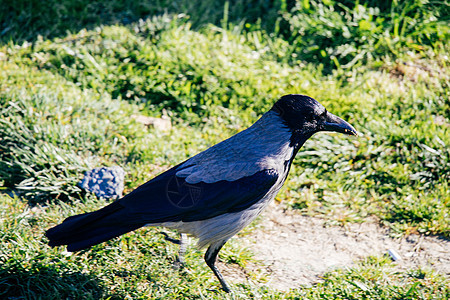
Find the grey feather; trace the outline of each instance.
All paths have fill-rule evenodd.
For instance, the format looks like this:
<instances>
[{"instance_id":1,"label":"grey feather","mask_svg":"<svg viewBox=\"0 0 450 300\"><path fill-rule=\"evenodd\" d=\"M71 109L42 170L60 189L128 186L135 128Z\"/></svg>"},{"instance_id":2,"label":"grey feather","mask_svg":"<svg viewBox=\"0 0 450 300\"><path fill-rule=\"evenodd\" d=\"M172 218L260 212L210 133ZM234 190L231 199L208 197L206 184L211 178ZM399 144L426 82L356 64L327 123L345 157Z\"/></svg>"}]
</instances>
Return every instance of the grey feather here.
<instances>
[{"instance_id":1,"label":"grey feather","mask_svg":"<svg viewBox=\"0 0 450 300\"><path fill-rule=\"evenodd\" d=\"M269 111L260 118L257 122L247 129L221 142L191 158L178 167L179 171L175 174L179 177L185 178L188 183L194 184L202 181L206 183L213 183L221 180L234 181L243 177L252 175L259 171L266 169L274 169L281 173L284 161L289 160L292 156L294 151L290 144L289 140L292 134L287 127L283 126L282 118L275 111Z\"/></svg>"},{"instance_id":2,"label":"grey feather","mask_svg":"<svg viewBox=\"0 0 450 300\"><path fill-rule=\"evenodd\" d=\"M250 176L263 169L275 169L280 176L278 180L261 200L245 210L237 212L220 215L210 219L190 222L168 222L161 224L147 224L151 226L163 226L175 229L198 238L198 247L202 248L208 245L226 241L236 234L254 220L280 190L285 181L289 171L286 167L286 162L291 160L294 154L294 150L290 143L291 132L283 124L281 117L275 112L269 111L258 120L253 126L193 157L180 166L177 176L186 178L187 182L194 184L201 181L211 183L223 180L234 181L246 176Z\"/></svg>"}]
</instances>

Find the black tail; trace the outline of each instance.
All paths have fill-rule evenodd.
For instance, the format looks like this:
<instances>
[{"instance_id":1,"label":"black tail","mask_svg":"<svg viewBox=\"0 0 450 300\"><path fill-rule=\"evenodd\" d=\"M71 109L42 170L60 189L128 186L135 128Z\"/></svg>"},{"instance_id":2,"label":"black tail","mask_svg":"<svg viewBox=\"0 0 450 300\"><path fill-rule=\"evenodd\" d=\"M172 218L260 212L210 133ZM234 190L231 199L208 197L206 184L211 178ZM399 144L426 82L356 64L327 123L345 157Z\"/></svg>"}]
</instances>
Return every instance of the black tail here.
<instances>
[{"instance_id":1,"label":"black tail","mask_svg":"<svg viewBox=\"0 0 450 300\"><path fill-rule=\"evenodd\" d=\"M97 211L78 215L67 218L64 222L48 230L45 234L49 240L49 245L54 246L67 245L67 250L72 252L82 250L91 246L98 244L146 225L141 223L134 223L124 222L123 216L124 214L124 207L117 202L115 202Z\"/></svg>"}]
</instances>

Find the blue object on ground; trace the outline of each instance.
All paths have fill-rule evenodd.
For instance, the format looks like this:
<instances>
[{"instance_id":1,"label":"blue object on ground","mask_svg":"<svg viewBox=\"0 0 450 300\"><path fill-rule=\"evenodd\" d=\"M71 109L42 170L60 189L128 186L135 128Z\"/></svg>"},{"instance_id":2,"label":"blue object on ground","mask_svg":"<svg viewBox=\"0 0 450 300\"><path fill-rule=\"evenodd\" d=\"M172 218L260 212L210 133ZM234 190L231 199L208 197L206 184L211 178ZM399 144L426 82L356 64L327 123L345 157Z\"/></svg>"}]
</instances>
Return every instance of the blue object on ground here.
<instances>
[{"instance_id":1,"label":"blue object on ground","mask_svg":"<svg viewBox=\"0 0 450 300\"><path fill-rule=\"evenodd\" d=\"M114 199L120 198L124 189L124 179L125 173L123 169L117 165L113 167L105 167L95 168L91 170L86 172L84 178L79 184L80 187L95 194L99 198L101 197L107 199L113 198Z\"/></svg>"}]
</instances>

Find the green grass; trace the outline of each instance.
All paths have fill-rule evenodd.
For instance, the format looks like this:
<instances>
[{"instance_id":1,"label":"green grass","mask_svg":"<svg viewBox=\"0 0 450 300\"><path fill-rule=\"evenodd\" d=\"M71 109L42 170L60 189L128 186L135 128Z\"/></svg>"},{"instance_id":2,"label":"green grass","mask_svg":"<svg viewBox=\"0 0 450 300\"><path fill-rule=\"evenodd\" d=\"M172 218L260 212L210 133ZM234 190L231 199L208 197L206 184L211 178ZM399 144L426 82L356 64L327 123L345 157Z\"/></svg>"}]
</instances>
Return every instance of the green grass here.
<instances>
[{"instance_id":1,"label":"green grass","mask_svg":"<svg viewBox=\"0 0 450 300\"><path fill-rule=\"evenodd\" d=\"M32 208L21 199L3 194L0 198L1 217L0 288L0 296L5 299L92 299L146 299L173 299L232 298L219 291L219 285L202 259L203 253L192 247L188 249L186 260L187 266L179 271L171 268L178 251L176 246L164 241L156 228L144 228L80 253L70 254L59 249L51 249L46 246L46 240L43 236L45 229L71 215L94 209L105 204L105 200L98 200L91 197L69 204L60 201L51 206L36 206ZM447 279L431 270L425 269L414 269L399 273L387 257L370 257L351 268L338 270L323 275L323 282L308 288L303 286L285 293L264 288L264 274L247 274L253 278L257 278L260 284L256 285L241 284L233 285L236 299L261 298L270 299L446 299L450 294ZM232 264L244 266L249 259L248 250L242 249L237 240L231 240L221 254L221 261Z\"/></svg>"},{"instance_id":2,"label":"green grass","mask_svg":"<svg viewBox=\"0 0 450 300\"><path fill-rule=\"evenodd\" d=\"M418 0L404 1L334 1L296 1L295 9L283 15L285 20L289 25L288 40L294 45L295 53L303 59L319 61L327 67L337 67L346 69L356 65L360 65L387 55L400 56L405 49L424 55L429 46L436 48L441 47L443 42L449 39L450 32L448 26L449 18L449 5L447 1L437 1L433 2Z\"/></svg>"},{"instance_id":3,"label":"green grass","mask_svg":"<svg viewBox=\"0 0 450 300\"><path fill-rule=\"evenodd\" d=\"M262 27L270 31L274 31L280 22L280 11L286 12L293 6L292 1L241 0L233 1L222 0L212 1L166 0L144 1L123 0L119 1L97 0L49 0L44 3L37 0L17 0L13 2L6 0L0 0L0 6L4 9L0 10L0 41L5 42L12 41L18 43L25 41L35 41L41 37L50 38L66 36L68 32L75 33L83 29L92 29L100 25L129 24L148 17L166 13L187 15L196 28L209 24L220 25L227 21L238 23L244 21L251 27ZM261 23L261 15L266 16Z\"/></svg>"},{"instance_id":4,"label":"green grass","mask_svg":"<svg viewBox=\"0 0 450 300\"><path fill-rule=\"evenodd\" d=\"M82 1L65 1L41 6L31 0L0 13L1 36L0 55L0 186L5 190L15 190L19 197L0 196L0 296L31 298L180 298L223 297L214 278L202 261L202 252L190 248L187 267L179 273L170 267L177 250L154 234L158 229L143 229L79 254L69 255L45 245L44 231L68 216L101 207L105 202L81 191L76 185L87 169L104 165L120 165L126 169L126 190L130 190L166 169L249 126L284 93L304 93L316 98L332 112L346 119L363 134L356 139L333 134L318 134L308 141L295 160L289 180L277 199L302 213L323 218L331 225L360 222L369 217L390 228L393 235L416 233L450 238L449 189L450 170L449 83L447 2L404 1L360 4L356 2L312 1L275 1L271 4L265 1L208 2L174 1L166 7L163 2L96 1L89 5ZM385 299L448 298L448 280L429 269L395 273L386 259L378 257L361 262L357 267L324 274L325 281L312 287L302 287L285 294L256 285L235 285L237 298L254 297L274 298ZM152 116L169 115L174 125L170 132L161 132L138 123L130 116L139 114ZM221 260L244 267L251 254L233 241L223 249ZM262 282L261 274L251 274Z\"/></svg>"}]
</instances>

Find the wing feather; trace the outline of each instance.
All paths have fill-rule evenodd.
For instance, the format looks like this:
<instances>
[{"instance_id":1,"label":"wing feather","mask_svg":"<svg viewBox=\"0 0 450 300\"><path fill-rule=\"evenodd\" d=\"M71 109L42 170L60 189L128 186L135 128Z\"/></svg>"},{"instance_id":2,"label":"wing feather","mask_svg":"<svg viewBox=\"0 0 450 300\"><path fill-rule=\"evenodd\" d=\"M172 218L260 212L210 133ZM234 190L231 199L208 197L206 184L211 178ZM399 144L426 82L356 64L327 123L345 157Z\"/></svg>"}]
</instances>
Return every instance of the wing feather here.
<instances>
[{"instance_id":1,"label":"wing feather","mask_svg":"<svg viewBox=\"0 0 450 300\"><path fill-rule=\"evenodd\" d=\"M127 218L138 223L157 223L182 221L187 222L208 219L226 213L239 211L247 208L260 200L267 193L277 180L279 175L274 169L260 171L250 176L243 177L234 181L222 180L211 183L204 182L192 183L187 182L185 178L176 175L177 167L175 167L156 177L119 200L120 204L124 207Z\"/></svg>"}]
</instances>

